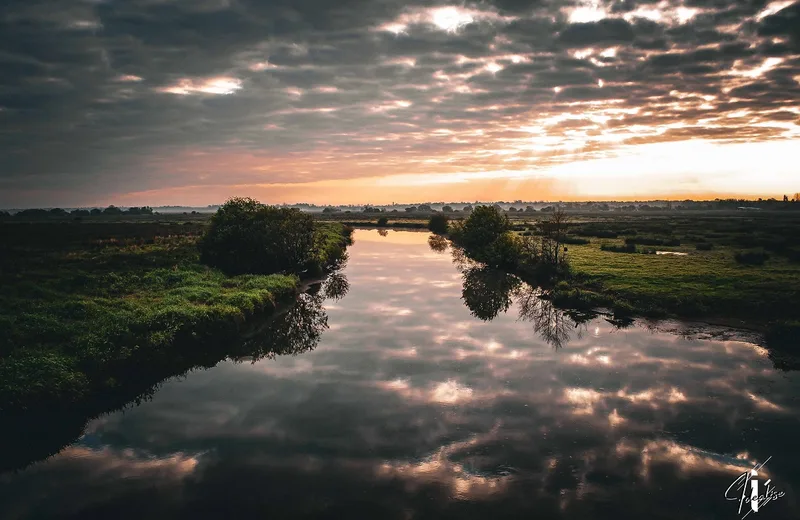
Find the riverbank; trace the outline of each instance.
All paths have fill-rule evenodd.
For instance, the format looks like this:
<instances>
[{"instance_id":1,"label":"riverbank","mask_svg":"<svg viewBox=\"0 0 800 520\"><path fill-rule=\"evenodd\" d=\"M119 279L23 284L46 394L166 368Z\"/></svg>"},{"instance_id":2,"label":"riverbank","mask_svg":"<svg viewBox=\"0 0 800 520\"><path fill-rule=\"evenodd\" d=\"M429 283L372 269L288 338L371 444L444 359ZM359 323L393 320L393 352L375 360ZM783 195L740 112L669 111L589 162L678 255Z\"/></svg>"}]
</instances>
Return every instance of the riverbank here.
<instances>
[{"instance_id":1,"label":"riverbank","mask_svg":"<svg viewBox=\"0 0 800 520\"><path fill-rule=\"evenodd\" d=\"M609 216L602 220L585 221L573 218L566 226L560 249L566 248L568 269L548 286L544 296L561 308L585 311L606 310L619 321L638 316L653 318L701 321L757 331L763 335L768 346L777 350L797 352L800 340L800 266L797 255L800 221L792 216L776 219L732 218L725 219L639 218ZM510 249L514 256L507 269L533 285L543 284L534 266L524 255L524 248ZM535 223L510 222L508 226L520 240L537 238L539 232ZM742 252L766 259L761 264L754 265L741 261Z\"/></svg>"},{"instance_id":2,"label":"riverbank","mask_svg":"<svg viewBox=\"0 0 800 520\"><path fill-rule=\"evenodd\" d=\"M4 241L0 253L0 309L0 410L47 409L75 405L101 393L126 393L126 387L141 387L141 380L163 377L164 367L183 366L180 357L238 337L248 326L270 315L280 303L292 301L302 285L297 274L246 275L230 276L200 263L197 242L203 228L197 225L127 224L44 223L35 225L3 224ZM350 239L350 229L338 223L316 223L314 249L315 265L326 266L343 258Z\"/></svg>"}]
</instances>

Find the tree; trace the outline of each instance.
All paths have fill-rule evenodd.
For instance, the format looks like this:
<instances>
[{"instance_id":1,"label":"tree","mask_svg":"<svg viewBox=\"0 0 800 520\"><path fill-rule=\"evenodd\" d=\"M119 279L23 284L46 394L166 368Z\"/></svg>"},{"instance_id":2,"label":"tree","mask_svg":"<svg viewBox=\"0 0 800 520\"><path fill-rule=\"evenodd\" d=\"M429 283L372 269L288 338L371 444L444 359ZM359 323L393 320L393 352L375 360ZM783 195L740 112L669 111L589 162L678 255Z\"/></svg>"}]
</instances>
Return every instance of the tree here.
<instances>
[{"instance_id":1,"label":"tree","mask_svg":"<svg viewBox=\"0 0 800 520\"><path fill-rule=\"evenodd\" d=\"M442 207L442 212L448 213L452 213L453 212L453 208L451 206L447 205L446 205Z\"/></svg>"},{"instance_id":2,"label":"tree","mask_svg":"<svg viewBox=\"0 0 800 520\"><path fill-rule=\"evenodd\" d=\"M91 215L101 215L103 211L98 208L94 208L90 211Z\"/></svg>"},{"instance_id":3,"label":"tree","mask_svg":"<svg viewBox=\"0 0 800 520\"><path fill-rule=\"evenodd\" d=\"M103 214L108 215L118 215L123 213L121 209L113 205L110 205L102 211Z\"/></svg>"},{"instance_id":4,"label":"tree","mask_svg":"<svg viewBox=\"0 0 800 520\"><path fill-rule=\"evenodd\" d=\"M795 202L800 202L800 193L795 193L792 198L792 201Z\"/></svg>"},{"instance_id":5,"label":"tree","mask_svg":"<svg viewBox=\"0 0 800 520\"><path fill-rule=\"evenodd\" d=\"M438 234L446 234L448 230L449 218L443 213L438 213L431 216L428 223L428 229L432 232Z\"/></svg>"},{"instance_id":6,"label":"tree","mask_svg":"<svg viewBox=\"0 0 800 520\"><path fill-rule=\"evenodd\" d=\"M417 211L417 207L415 206L409 206L411 207L406 207L405 210L406 212L411 213Z\"/></svg>"},{"instance_id":7,"label":"tree","mask_svg":"<svg viewBox=\"0 0 800 520\"><path fill-rule=\"evenodd\" d=\"M477 260L493 267L499 267L510 268L515 266L519 257L519 239L510 231L511 227L508 217L493 206L477 206L461 226L454 228L451 234L454 240L473 256Z\"/></svg>"},{"instance_id":8,"label":"tree","mask_svg":"<svg viewBox=\"0 0 800 520\"><path fill-rule=\"evenodd\" d=\"M3 219L11 217L10 213L6 211L0 211L0 219Z\"/></svg>"},{"instance_id":9,"label":"tree","mask_svg":"<svg viewBox=\"0 0 800 520\"><path fill-rule=\"evenodd\" d=\"M222 205L212 219L209 227L199 244L202 262L213 267L217 267L229 274L267 274L279 272L299 272L309 267L313 260L315 232L312 216L297 209L267 206L251 198L232 198Z\"/></svg>"},{"instance_id":10,"label":"tree","mask_svg":"<svg viewBox=\"0 0 800 520\"><path fill-rule=\"evenodd\" d=\"M377 221L377 226L382 227L386 227L388 224L388 218L386 217L380 217Z\"/></svg>"},{"instance_id":11,"label":"tree","mask_svg":"<svg viewBox=\"0 0 800 520\"><path fill-rule=\"evenodd\" d=\"M466 204L462 209L463 212L468 213L473 211L473 209L472 205Z\"/></svg>"},{"instance_id":12,"label":"tree","mask_svg":"<svg viewBox=\"0 0 800 520\"><path fill-rule=\"evenodd\" d=\"M422 204L417 207L417 211L422 212L432 212L433 210L430 205L424 204Z\"/></svg>"},{"instance_id":13,"label":"tree","mask_svg":"<svg viewBox=\"0 0 800 520\"><path fill-rule=\"evenodd\" d=\"M540 249L541 261L556 267L561 266L565 261L565 251L562 252L563 241L566 236L569 223L569 219L562 208L555 208L548 220L539 221L538 226L541 237L541 244Z\"/></svg>"},{"instance_id":14,"label":"tree","mask_svg":"<svg viewBox=\"0 0 800 520\"><path fill-rule=\"evenodd\" d=\"M325 207L322 211L322 213L333 213L340 212L340 209L338 208L332 207L328 206L330 207Z\"/></svg>"}]
</instances>

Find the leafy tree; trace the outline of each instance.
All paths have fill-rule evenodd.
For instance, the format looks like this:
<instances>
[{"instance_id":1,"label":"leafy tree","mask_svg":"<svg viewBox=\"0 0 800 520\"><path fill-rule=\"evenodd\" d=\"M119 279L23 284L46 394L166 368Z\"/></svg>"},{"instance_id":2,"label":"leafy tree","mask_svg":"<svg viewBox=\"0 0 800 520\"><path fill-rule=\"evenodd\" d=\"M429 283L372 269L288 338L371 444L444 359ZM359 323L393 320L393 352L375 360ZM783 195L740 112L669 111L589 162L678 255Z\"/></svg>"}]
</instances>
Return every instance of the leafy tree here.
<instances>
[{"instance_id":1,"label":"leafy tree","mask_svg":"<svg viewBox=\"0 0 800 520\"><path fill-rule=\"evenodd\" d=\"M47 210L35 208L33 209L27 209L20 211L15 214L15 217L20 218L41 218L46 217L50 214Z\"/></svg>"},{"instance_id":2,"label":"leafy tree","mask_svg":"<svg viewBox=\"0 0 800 520\"><path fill-rule=\"evenodd\" d=\"M3 219L11 217L10 213L6 211L0 211L0 219Z\"/></svg>"},{"instance_id":3,"label":"leafy tree","mask_svg":"<svg viewBox=\"0 0 800 520\"><path fill-rule=\"evenodd\" d=\"M209 228L200 241L201 262L232 274L267 274L286 271L293 272L303 271L311 262L314 250L314 224L312 216L293 208L281 208L264 205L251 198L232 198L225 203L212 218Z\"/></svg>"},{"instance_id":4,"label":"leafy tree","mask_svg":"<svg viewBox=\"0 0 800 520\"><path fill-rule=\"evenodd\" d=\"M502 267L511 268L515 266L519 257L519 239L510 231L511 227L508 217L494 206L477 206L462 225L454 229L452 234L455 241L471 254L475 259L492 267Z\"/></svg>"},{"instance_id":5,"label":"leafy tree","mask_svg":"<svg viewBox=\"0 0 800 520\"><path fill-rule=\"evenodd\" d=\"M453 212L453 208L451 206L447 205L446 205L442 207L442 212L450 213Z\"/></svg>"},{"instance_id":6,"label":"leafy tree","mask_svg":"<svg viewBox=\"0 0 800 520\"><path fill-rule=\"evenodd\" d=\"M388 224L388 218L386 217L380 217L377 221L377 226L382 227L386 227Z\"/></svg>"},{"instance_id":7,"label":"leafy tree","mask_svg":"<svg viewBox=\"0 0 800 520\"><path fill-rule=\"evenodd\" d=\"M119 208L113 205L111 205L104 209L102 213L106 215L118 215L123 213L123 211Z\"/></svg>"},{"instance_id":8,"label":"leafy tree","mask_svg":"<svg viewBox=\"0 0 800 520\"><path fill-rule=\"evenodd\" d=\"M72 211L71 210L70 214L77 217L85 216L89 216L90 215L90 211L85 209L76 209Z\"/></svg>"},{"instance_id":9,"label":"leafy tree","mask_svg":"<svg viewBox=\"0 0 800 520\"><path fill-rule=\"evenodd\" d=\"M431 206L426 204L422 204L417 207L417 211L422 212L432 212L433 210Z\"/></svg>"},{"instance_id":10,"label":"leafy tree","mask_svg":"<svg viewBox=\"0 0 800 520\"><path fill-rule=\"evenodd\" d=\"M100 215L104 212L98 208L93 208L90 212L91 215Z\"/></svg>"},{"instance_id":11,"label":"leafy tree","mask_svg":"<svg viewBox=\"0 0 800 520\"><path fill-rule=\"evenodd\" d=\"M468 213L473 211L473 206L468 204L462 208L463 213L464 212L466 212Z\"/></svg>"},{"instance_id":12,"label":"leafy tree","mask_svg":"<svg viewBox=\"0 0 800 520\"><path fill-rule=\"evenodd\" d=\"M428 229L432 232L438 234L446 234L448 230L449 218L443 213L438 213L431 216L428 223Z\"/></svg>"},{"instance_id":13,"label":"leafy tree","mask_svg":"<svg viewBox=\"0 0 800 520\"><path fill-rule=\"evenodd\" d=\"M406 212L411 213L417 211L417 207L415 206L409 206L411 207L406 207L405 210Z\"/></svg>"}]
</instances>

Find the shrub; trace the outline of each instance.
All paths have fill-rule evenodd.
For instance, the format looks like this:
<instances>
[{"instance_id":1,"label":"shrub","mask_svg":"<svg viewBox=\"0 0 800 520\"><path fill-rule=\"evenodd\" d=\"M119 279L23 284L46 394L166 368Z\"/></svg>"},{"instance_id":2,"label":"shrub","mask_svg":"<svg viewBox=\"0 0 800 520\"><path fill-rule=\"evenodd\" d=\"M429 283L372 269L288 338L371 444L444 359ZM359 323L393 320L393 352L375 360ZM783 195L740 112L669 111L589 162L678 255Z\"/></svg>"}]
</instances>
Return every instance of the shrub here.
<instances>
[{"instance_id":1,"label":"shrub","mask_svg":"<svg viewBox=\"0 0 800 520\"><path fill-rule=\"evenodd\" d=\"M769 259L769 255L762 251L741 251L736 253L734 257L737 263L745 265L762 265Z\"/></svg>"},{"instance_id":2,"label":"shrub","mask_svg":"<svg viewBox=\"0 0 800 520\"><path fill-rule=\"evenodd\" d=\"M443 234L447 233L448 229L449 219L444 213L438 213L431 216L428 223L428 229L432 232L438 234Z\"/></svg>"},{"instance_id":3,"label":"shrub","mask_svg":"<svg viewBox=\"0 0 800 520\"><path fill-rule=\"evenodd\" d=\"M312 217L293 208L280 208L264 205L250 198L234 198L227 201L212 218L208 230L199 243L202 262L231 274L267 274L285 271L301 271L311 261L314 248L314 223Z\"/></svg>"},{"instance_id":4,"label":"shrub","mask_svg":"<svg viewBox=\"0 0 800 520\"><path fill-rule=\"evenodd\" d=\"M629 237L625 239L625 244L636 244L654 246L680 246L682 242L678 239L672 238L663 239L651 237L638 237Z\"/></svg>"},{"instance_id":5,"label":"shrub","mask_svg":"<svg viewBox=\"0 0 800 520\"><path fill-rule=\"evenodd\" d=\"M386 217L380 217L377 221L377 226L382 227L386 227L388 224L388 218Z\"/></svg>"},{"instance_id":6,"label":"shrub","mask_svg":"<svg viewBox=\"0 0 800 520\"><path fill-rule=\"evenodd\" d=\"M575 245L585 245L590 244L590 240L568 235L561 238L560 242L564 244Z\"/></svg>"},{"instance_id":7,"label":"shrub","mask_svg":"<svg viewBox=\"0 0 800 520\"><path fill-rule=\"evenodd\" d=\"M618 233L608 229L598 229L589 227L585 227L576 231L576 234L584 236L590 236L600 238L618 238Z\"/></svg>"},{"instance_id":8,"label":"shrub","mask_svg":"<svg viewBox=\"0 0 800 520\"><path fill-rule=\"evenodd\" d=\"M604 251L620 253L637 253L636 245L633 243L627 243L619 246L610 244L601 244L601 250Z\"/></svg>"}]
</instances>

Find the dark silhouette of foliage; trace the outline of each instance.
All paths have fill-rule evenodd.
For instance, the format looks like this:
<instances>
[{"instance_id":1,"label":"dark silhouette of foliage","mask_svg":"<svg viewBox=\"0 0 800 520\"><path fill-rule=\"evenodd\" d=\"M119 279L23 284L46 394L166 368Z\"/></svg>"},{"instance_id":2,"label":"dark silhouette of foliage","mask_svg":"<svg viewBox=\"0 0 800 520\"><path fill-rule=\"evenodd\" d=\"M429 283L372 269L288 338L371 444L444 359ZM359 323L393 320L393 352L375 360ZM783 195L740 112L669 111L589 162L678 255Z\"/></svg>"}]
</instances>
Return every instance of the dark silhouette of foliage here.
<instances>
[{"instance_id":1,"label":"dark silhouette of foliage","mask_svg":"<svg viewBox=\"0 0 800 520\"><path fill-rule=\"evenodd\" d=\"M110 205L101 212L105 215L119 215L123 213L123 211L119 208L113 205Z\"/></svg>"},{"instance_id":2,"label":"dark silhouette of foliage","mask_svg":"<svg viewBox=\"0 0 800 520\"><path fill-rule=\"evenodd\" d=\"M769 255L762 251L739 251L734 256L736 262L745 265L749 265L758 266L762 265L769 259Z\"/></svg>"},{"instance_id":3,"label":"dark silhouette of foliage","mask_svg":"<svg viewBox=\"0 0 800 520\"><path fill-rule=\"evenodd\" d=\"M451 213L453 212L453 208L451 207L452 206L446 205L442 207L442 212Z\"/></svg>"},{"instance_id":4,"label":"dark silhouette of foliage","mask_svg":"<svg viewBox=\"0 0 800 520\"><path fill-rule=\"evenodd\" d=\"M519 286L521 282L517 277L501 271L483 266L485 267L472 267L465 270L462 274L462 299L472 315L482 320L487 321L494 319L499 313L507 311L512 302L511 295Z\"/></svg>"},{"instance_id":5,"label":"dark silhouette of foliage","mask_svg":"<svg viewBox=\"0 0 800 520\"><path fill-rule=\"evenodd\" d=\"M93 208L90 212L91 215L100 215L104 212L98 208Z\"/></svg>"},{"instance_id":6,"label":"dark silhouette of foliage","mask_svg":"<svg viewBox=\"0 0 800 520\"><path fill-rule=\"evenodd\" d=\"M432 232L438 234L446 234L448 230L449 220L447 216L443 213L438 213L431 216L428 223L428 229Z\"/></svg>"},{"instance_id":7,"label":"dark silhouette of foliage","mask_svg":"<svg viewBox=\"0 0 800 520\"><path fill-rule=\"evenodd\" d=\"M132 207L125 211L126 214L135 215L153 215L153 209L145 205L145 207ZM192 211L192 214L197 214L197 211Z\"/></svg>"},{"instance_id":8,"label":"dark silhouette of foliage","mask_svg":"<svg viewBox=\"0 0 800 520\"><path fill-rule=\"evenodd\" d=\"M377 221L377 226L382 227L386 227L388 224L388 218L386 217L380 217Z\"/></svg>"},{"instance_id":9,"label":"dark silhouette of foliage","mask_svg":"<svg viewBox=\"0 0 800 520\"><path fill-rule=\"evenodd\" d=\"M447 239L440 235L433 234L428 238L428 242L430 249L438 253L441 253L446 251L449 245Z\"/></svg>"},{"instance_id":10,"label":"dark silhouette of foliage","mask_svg":"<svg viewBox=\"0 0 800 520\"><path fill-rule=\"evenodd\" d=\"M201 262L219 268L229 274L267 274L279 272L299 272L307 268L312 259L314 247L314 222L310 214L301 213L298 209L267 206L249 198L233 198L226 202L212 218L209 228L200 241Z\"/></svg>"},{"instance_id":11,"label":"dark silhouette of foliage","mask_svg":"<svg viewBox=\"0 0 800 520\"><path fill-rule=\"evenodd\" d=\"M49 211L42 209L35 208L33 209L25 209L14 214L15 218L19 218L23 219L27 218L34 219L40 218L44 218L50 215Z\"/></svg>"}]
</instances>

